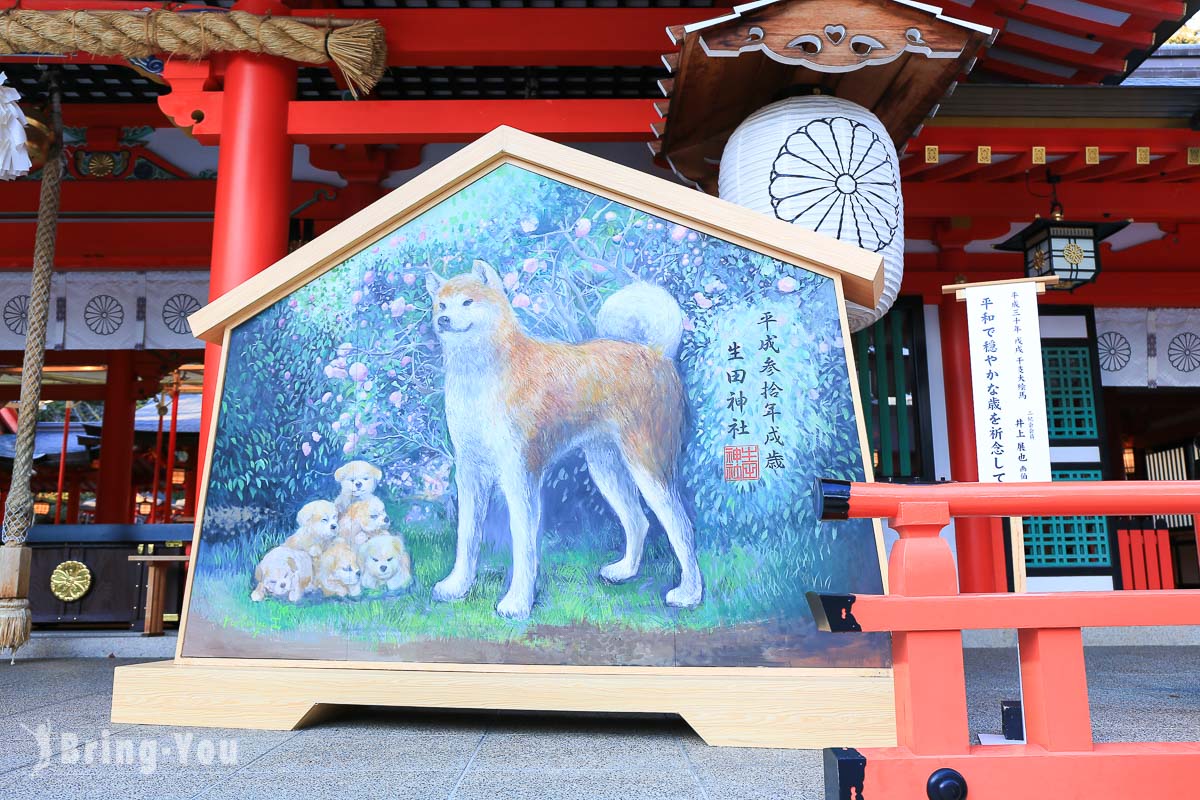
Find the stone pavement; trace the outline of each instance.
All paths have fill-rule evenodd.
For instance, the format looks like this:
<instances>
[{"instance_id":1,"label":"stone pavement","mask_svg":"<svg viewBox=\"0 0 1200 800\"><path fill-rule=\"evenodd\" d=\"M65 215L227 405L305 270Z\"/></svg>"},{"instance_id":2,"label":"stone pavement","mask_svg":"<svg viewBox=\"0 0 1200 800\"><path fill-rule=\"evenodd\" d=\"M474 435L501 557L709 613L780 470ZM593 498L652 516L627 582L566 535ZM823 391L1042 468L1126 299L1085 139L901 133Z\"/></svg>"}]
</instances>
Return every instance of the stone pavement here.
<instances>
[{"instance_id":1,"label":"stone pavement","mask_svg":"<svg viewBox=\"0 0 1200 800\"><path fill-rule=\"evenodd\" d=\"M679 720L660 716L626 717L566 715L425 712L371 708L350 709L340 718L300 732L266 732L113 725L108 721L112 671L119 659L33 659L0 669L0 798L114 798L278 800L337 798L449 798L453 800L663 799L678 800L816 800L823 797L820 752L709 748ZM1102 648L1087 651L1093 717L1097 740L1184 740L1200 738L1200 647ZM1009 649L967 649L968 691L973 730L999 731L999 701L1017 696L1017 654Z\"/></svg>"}]
</instances>

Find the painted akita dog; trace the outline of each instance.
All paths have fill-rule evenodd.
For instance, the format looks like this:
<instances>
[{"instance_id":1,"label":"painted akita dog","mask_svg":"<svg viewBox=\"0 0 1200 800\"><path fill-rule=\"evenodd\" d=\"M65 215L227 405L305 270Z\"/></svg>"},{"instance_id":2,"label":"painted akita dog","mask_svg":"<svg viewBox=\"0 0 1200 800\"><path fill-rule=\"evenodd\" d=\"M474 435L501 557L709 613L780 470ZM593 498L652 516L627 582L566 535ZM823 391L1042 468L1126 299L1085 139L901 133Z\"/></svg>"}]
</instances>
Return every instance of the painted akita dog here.
<instances>
[{"instance_id":1,"label":"painted akita dog","mask_svg":"<svg viewBox=\"0 0 1200 800\"><path fill-rule=\"evenodd\" d=\"M512 584L496 609L503 617L527 618L534 600L541 510L540 485L548 466L568 451L581 447L593 482L616 513L627 537L624 557L599 571L610 582L626 581L638 573L649 522L640 505L639 492L664 528L681 568L681 583L665 595L668 605L693 608L701 601L703 588L693 540L693 528L677 491L676 461L680 452L684 418L684 392L673 360L682 332L682 312L673 298L661 288L640 282L619 290L605 302L597 319L600 338L579 344L537 340L521 329L495 269L478 260L472 272L445 279L431 273L425 282L433 300L433 321L444 355L446 415L457 466L458 535L455 565L449 575L433 587L434 600L454 600L466 595L475 581L484 519L492 489L498 486L508 506L513 552Z\"/></svg>"}]
</instances>

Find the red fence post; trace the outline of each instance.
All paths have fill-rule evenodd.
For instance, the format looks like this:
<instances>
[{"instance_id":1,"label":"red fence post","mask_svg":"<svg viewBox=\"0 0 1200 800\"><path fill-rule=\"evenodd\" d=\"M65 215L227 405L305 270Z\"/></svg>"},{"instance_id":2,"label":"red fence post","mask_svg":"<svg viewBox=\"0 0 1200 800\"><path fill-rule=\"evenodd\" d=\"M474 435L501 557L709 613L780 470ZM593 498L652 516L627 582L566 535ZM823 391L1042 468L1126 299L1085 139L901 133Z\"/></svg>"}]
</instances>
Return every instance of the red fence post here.
<instances>
[{"instance_id":1,"label":"red fence post","mask_svg":"<svg viewBox=\"0 0 1200 800\"><path fill-rule=\"evenodd\" d=\"M961 631L915 631L893 633L893 664L896 700L898 744L920 754L966 754L970 747ZM942 596L958 594L958 583L953 554L940 532L949 522L949 509L945 503L905 503L900 504L897 515L889 521L901 538L893 547L889 561L889 589L892 594L911 596Z\"/></svg>"},{"instance_id":2,"label":"red fence post","mask_svg":"<svg viewBox=\"0 0 1200 800\"><path fill-rule=\"evenodd\" d=\"M1101 515L1200 514L1200 491L1185 482L1106 482L908 486L822 481L822 520L888 516L901 537L889 561L891 596L808 594L818 629L838 633L893 631L898 748L830 748L825 751L826 797L838 800L913 800L942 799L999 800L1048 796L1094 800L1193 797L1200 772L1200 742L1093 742L1081 628L1120 625L1200 625L1200 593L1181 591L1082 592L1013 594L956 592L953 559L939 532L951 516ZM960 632L969 629L1018 629L1027 743L969 747ZM1147 556L1156 556L1163 543L1157 531L1128 531L1121 544L1129 543L1133 581L1147 585Z\"/></svg>"},{"instance_id":3,"label":"red fence post","mask_svg":"<svg viewBox=\"0 0 1200 800\"><path fill-rule=\"evenodd\" d=\"M1018 636L1021 671L1022 698L1027 743L1044 747L1049 751L1088 751L1093 747L1087 689L1087 681L1081 632L1078 628L1019 629Z\"/></svg>"},{"instance_id":4,"label":"red fence post","mask_svg":"<svg viewBox=\"0 0 1200 800\"><path fill-rule=\"evenodd\" d=\"M1134 582L1131 557L1131 531L1126 529L1117 530L1118 548L1118 557L1120 565L1122 580L1122 589L1127 590L1133 590Z\"/></svg>"},{"instance_id":5,"label":"red fence post","mask_svg":"<svg viewBox=\"0 0 1200 800\"><path fill-rule=\"evenodd\" d=\"M1170 531L1161 529L1156 531L1160 571L1161 575L1161 585L1164 590L1172 590L1176 588L1174 574L1174 566L1170 543Z\"/></svg>"}]
</instances>

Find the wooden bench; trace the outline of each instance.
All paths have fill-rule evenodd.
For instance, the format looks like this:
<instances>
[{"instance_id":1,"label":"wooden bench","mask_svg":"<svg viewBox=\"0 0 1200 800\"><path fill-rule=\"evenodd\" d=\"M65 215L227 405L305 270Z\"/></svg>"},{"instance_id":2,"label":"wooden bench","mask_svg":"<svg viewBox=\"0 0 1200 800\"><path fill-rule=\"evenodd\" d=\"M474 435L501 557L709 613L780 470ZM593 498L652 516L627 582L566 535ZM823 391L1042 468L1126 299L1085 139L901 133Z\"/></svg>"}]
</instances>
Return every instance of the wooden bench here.
<instances>
[{"instance_id":1,"label":"wooden bench","mask_svg":"<svg viewBox=\"0 0 1200 800\"><path fill-rule=\"evenodd\" d=\"M144 627L144 636L163 636L163 618L165 602L166 576L169 565L173 563L187 563L190 557L186 555L132 555L127 558L132 562L144 562L148 565Z\"/></svg>"}]
</instances>

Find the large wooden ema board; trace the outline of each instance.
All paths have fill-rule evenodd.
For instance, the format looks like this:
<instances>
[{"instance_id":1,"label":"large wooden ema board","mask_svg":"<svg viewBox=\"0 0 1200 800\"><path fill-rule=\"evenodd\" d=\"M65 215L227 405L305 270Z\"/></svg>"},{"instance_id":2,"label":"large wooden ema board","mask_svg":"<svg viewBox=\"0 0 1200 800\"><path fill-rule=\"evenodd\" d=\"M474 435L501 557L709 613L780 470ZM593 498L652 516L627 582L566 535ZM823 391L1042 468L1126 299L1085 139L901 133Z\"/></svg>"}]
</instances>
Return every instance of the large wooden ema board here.
<instances>
[{"instance_id":1,"label":"large wooden ema board","mask_svg":"<svg viewBox=\"0 0 1200 800\"><path fill-rule=\"evenodd\" d=\"M883 592L881 534L868 520L819 524L812 495L814 478L870 479L844 307L845 297L874 306L880 287L880 257L688 189L511 129L500 127L193 315L194 333L224 346L177 654L174 661L117 668L112 714L114 722L287 729L312 721L331 705L679 713L711 744L780 747L895 744L890 642L883 634L840 637L815 631L804 591Z\"/></svg>"}]
</instances>

